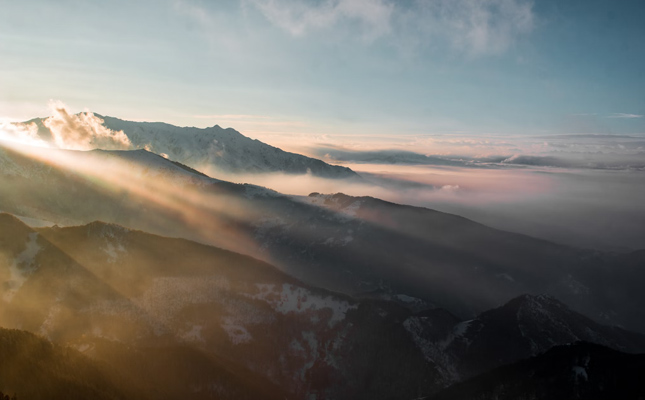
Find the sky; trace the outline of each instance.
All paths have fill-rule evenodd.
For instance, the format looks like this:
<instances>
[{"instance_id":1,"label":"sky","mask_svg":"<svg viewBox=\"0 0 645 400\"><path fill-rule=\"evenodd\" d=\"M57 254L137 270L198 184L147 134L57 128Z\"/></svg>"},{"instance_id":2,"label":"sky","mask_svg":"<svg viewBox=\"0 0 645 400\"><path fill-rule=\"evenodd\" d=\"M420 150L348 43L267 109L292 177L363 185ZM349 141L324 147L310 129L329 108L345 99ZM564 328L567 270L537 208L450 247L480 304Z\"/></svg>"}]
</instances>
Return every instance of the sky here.
<instances>
[{"instance_id":1,"label":"sky","mask_svg":"<svg viewBox=\"0 0 645 400\"><path fill-rule=\"evenodd\" d=\"M49 101L63 101L74 111L88 110L125 119L169 122L178 125L205 127L218 124L270 142L305 136L321 138L361 135L392 138L421 134L460 135L645 134L645 5L642 1L554 0L304 0L155 0L122 1L60 0L0 0L0 117L15 121L47 116Z\"/></svg>"}]
</instances>

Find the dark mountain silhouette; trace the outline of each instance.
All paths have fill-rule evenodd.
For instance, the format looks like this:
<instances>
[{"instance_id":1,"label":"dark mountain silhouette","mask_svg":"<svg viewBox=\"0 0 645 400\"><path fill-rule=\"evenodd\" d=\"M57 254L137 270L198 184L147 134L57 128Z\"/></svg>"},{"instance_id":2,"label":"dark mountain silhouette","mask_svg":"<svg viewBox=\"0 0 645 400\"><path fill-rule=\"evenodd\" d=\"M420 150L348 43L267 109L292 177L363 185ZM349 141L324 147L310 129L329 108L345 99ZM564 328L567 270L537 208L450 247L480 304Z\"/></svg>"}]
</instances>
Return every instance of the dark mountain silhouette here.
<instances>
[{"instance_id":1,"label":"dark mountain silhouette","mask_svg":"<svg viewBox=\"0 0 645 400\"><path fill-rule=\"evenodd\" d=\"M645 355L625 354L600 345L581 342L572 345L556 347L541 355L487 372L469 380L457 384L427 399L432 400L472 399L477 400L512 400L530 399L539 400L570 400L581 399L590 400L619 399L632 400L645 398L645 387L642 383L642 378L645 374Z\"/></svg>"}]
</instances>

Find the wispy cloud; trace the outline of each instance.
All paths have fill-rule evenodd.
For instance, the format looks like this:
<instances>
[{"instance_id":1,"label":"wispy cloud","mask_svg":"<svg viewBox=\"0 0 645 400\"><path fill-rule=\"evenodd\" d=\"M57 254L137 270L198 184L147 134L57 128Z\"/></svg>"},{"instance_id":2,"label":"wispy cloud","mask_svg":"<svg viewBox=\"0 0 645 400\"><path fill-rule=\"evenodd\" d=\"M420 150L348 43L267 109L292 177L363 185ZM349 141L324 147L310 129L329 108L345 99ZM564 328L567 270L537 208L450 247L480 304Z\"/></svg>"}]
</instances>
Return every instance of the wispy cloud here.
<instances>
[{"instance_id":1,"label":"wispy cloud","mask_svg":"<svg viewBox=\"0 0 645 400\"><path fill-rule=\"evenodd\" d=\"M118 150L129 149L132 145L129 139L123 131L114 131L107 128L103 125L103 120L92 113L88 111L82 113L76 114L71 113L67 107L60 101L54 101L49 104L53 115L42 122L51 132L55 145L60 149L83 150L99 149Z\"/></svg>"},{"instance_id":2,"label":"wispy cloud","mask_svg":"<svg viewBox=\"0 0 645 400\"><path fill-rule=\"evenodd\" d=\"M295 36L301 36L311 32L332 27L342 22L359 23L367 37L374 38L387 34L391 29L391 22L394 5L384 0L328 0L320 2L314 2L290 0L242 0L258 9L269 21Z\"/></svg>"},{"instance_id":3,"label":"wispy cloud","mask_svg":"<svg viewBox=\"0 0 645 400\"><path fill-rule=\"evenodd\" d=\"M447 43L456 50L475 56L500 53L506 50L519 35L530 32L534 26L533 3L528 0L420 0L409 2L399 2L388 0L326 0L317 2L286 0L241 0L259 10L270 22L293 35L299 37L326 29L336 29L342 24L358 24L365 38L375 39L386 36L392 36L422 46L439 42Z\"/></svg>"},{"instance_id":4,"label":"wispy cloud","mask_svg":"<svg viewBox=\"0 0 645 400\"><path fill-rule=\"evenodd\" d=\"M417 23L421 24L420 29L429 36L444 39L451 43L454 48L474 56L501 53L507 49L519 35L525 34L533 30L535 20L532 1L522 0L428 0L418 2L419 10L413 10L418 17Z\"/></svg>"},{"instance_id":5,"label":"wispy cloud","mask_svg":"<svg viewBox=\"0 0 645 400\"><path fill-rule=\"evenodd\" d=\"M609 115L608 118L616 118L629 119L642 118L645 116L643 115L634 114L628 113L616 113Z\"/></svg>"},{"instance_id":6,"label":"wispy cloud","mask_svg":"<svg viewBox=\"0 0 645 400\"><path fill-rule=\"evenodd\" d=\"M173 4L175 9L176 10L192 18L199 23L205 26L209 26L214 22L210 14L202 7L189 1L179 0L175 0Z\"/></svg>"}]
</instances>

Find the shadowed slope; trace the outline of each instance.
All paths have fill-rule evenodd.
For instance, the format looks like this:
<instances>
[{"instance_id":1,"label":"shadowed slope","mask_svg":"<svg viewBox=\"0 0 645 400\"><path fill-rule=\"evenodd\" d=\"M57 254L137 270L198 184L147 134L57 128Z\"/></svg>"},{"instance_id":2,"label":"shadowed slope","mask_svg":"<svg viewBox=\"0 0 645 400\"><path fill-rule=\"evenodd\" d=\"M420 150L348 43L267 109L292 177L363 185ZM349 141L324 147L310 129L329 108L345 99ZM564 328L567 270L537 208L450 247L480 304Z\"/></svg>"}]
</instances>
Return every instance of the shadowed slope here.
<instances>
[{"instance_id":1,"label":"shadowed slope","mask_svg":"<svg viewBox=\"0 0 645 400\"><path fill-rule=\"evenodd\" d=\"M502 365L540 354L555 346L582 341L590 342L610 347L617 350L633 353L645 352L645 335L627 331L617 327L602 325L570 309L562 303L551 297L542 295L538 296L524 295L510 301L502 306L482 313L472 320L459 321L440 315L435 311L424 312L410 317L404 323L423 353L438 364L447 382L464 379Z\"/></svg>"},{"instance_id":2,"label":"shadowed slope","mask_svg":"<svg viewBox=\"0 0 645 400\"><path fill-rule=\"evenodd\" d=\"M577 399L594 400L614 399L635 400L645 397L645 387L642 383L642 378L645 373L645 355L634 355L621 353L599 345L581 342L573 345L556 347L539 356L510 365L499 368L453 386L427 399L436 400L459 400L463 399L482 400L518 400L522 399L545 400L573 400Z\"/></svg>"},{"instance_id":3,"label":"shadowed slope","mask_svg":"<svg viewBox=\"0 0 645 400\"><path fill-rule=\"evenodd\" d=\"M4 329L0 328L0 391L9 394L17 394L17 398L27 400L88 399L105 400L150 398L141 393L132 381L101 364L96 363L74 350L54 345L42 338L24 331Z\"/></svg>"},{"instance_id":4,"label":"shadowed slope","mask_svg":"<svg viewBox=\"0 0 645 400\"><path fill-rule=\"evenodd\" d=\"M196 349L207 355L236 363L269 379L299 398L308 394L316 394L325 398L389 398L395 393L428 393L437 389L436 372L432 364L425 361L400 322L409 314L405 309L386 303L358 302L346 296L309 286L256 259L181 239L165 238L108 224L96 222L85 226L65 228L46 228L38 230L41 234L82 262L95 273L123 293L172 332L179 342ZM404 383L406 389L397 386Z\"/></svg>"}]
</instances>

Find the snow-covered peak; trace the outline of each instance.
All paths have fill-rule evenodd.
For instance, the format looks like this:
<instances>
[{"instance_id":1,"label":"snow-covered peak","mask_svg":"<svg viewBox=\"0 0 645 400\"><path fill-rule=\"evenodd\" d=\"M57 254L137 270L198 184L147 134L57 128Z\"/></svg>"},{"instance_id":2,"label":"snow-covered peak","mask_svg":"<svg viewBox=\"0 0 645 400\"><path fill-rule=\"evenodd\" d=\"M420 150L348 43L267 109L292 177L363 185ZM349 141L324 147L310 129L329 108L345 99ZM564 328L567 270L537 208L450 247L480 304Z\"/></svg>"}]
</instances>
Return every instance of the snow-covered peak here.
<instances>
[{"instance_id":1,"label":"snow-covered peak","mask_svg":"<svg viewBox=\"0 0 645 400\"><path fill-rule=\"evenodd\" d=\"M105 127L113 132L123 132L129 141L132 149L144 149L181 163L211 175L221 172L240 173L255 173L278 172L290 174L308 174L328 178L359 178L350 168L330 165L320 160L293 153L286 152L278 148L250 138L231 128L223 128L217 125L207 128L181 127L159 122L141 122L127 121L112 117L95 115L102 120ZM51 135L41 118L27 122L39 125L39 134L43 140L51 140Z\"/></svg>"}]
</instances>

